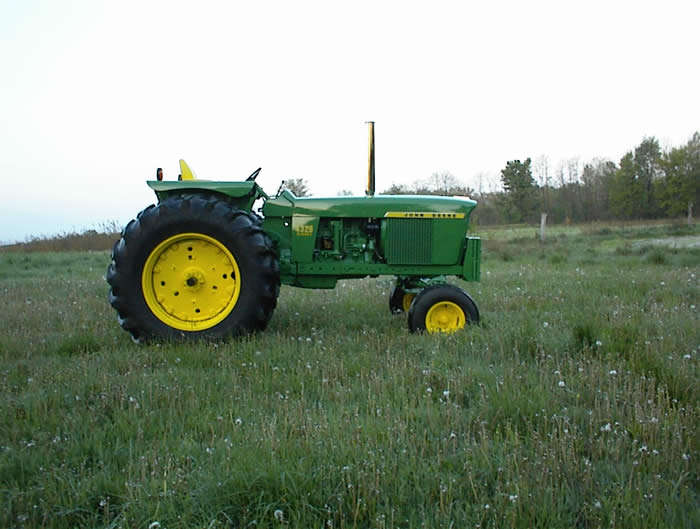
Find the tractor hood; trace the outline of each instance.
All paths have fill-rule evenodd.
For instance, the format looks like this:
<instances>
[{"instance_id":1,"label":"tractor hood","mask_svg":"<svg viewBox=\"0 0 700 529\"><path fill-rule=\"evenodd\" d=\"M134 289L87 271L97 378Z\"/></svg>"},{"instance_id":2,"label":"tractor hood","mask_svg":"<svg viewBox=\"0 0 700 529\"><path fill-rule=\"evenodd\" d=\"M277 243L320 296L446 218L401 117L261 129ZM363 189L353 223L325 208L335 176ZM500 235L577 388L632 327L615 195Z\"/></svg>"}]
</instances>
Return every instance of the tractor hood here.
<instances>
[{"instance_id":1,"label":"tractor hood","mask_svg":"<svg viewBox=\"0 0 700 529\"><path fill-rule=\"evenodd\" d=\"M465 197L451 197L427 195L383 195L359 197L335 197L325 198L303 197L295 197L292 193L285 191L279 196L266 202L263 212L267 216L289 216L291 210L293 215L305 215L322 217L351 218L365 217L370 218L393 217L421 217L428 218L455 217L468 218L471 212L478 205L475 201Z\"/></svg>"}]
</instances>

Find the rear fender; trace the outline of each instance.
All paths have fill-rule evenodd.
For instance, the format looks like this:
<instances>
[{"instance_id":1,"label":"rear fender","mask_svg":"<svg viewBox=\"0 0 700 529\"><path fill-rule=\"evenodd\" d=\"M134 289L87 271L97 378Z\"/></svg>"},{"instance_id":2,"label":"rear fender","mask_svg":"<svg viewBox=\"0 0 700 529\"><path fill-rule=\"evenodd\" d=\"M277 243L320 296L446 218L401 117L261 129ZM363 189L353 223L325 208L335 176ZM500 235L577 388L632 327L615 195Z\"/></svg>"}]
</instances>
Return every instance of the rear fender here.
<instances>
[{"instance_id":1,"label":"rear fender","mask_svg":"<svg viewBox=\"0 0 700 529\"><path fill-rule=\"evenodd\" d=\"M253 204L258 198L269 198L254 181L234 182L227 182L196 180L183 180L181 181L148 181L147 185L155 192L159 203L171 196L184 193L219 194L224 199L240 208L248 211L252 210Z\"/></svg>"}]
</instances>

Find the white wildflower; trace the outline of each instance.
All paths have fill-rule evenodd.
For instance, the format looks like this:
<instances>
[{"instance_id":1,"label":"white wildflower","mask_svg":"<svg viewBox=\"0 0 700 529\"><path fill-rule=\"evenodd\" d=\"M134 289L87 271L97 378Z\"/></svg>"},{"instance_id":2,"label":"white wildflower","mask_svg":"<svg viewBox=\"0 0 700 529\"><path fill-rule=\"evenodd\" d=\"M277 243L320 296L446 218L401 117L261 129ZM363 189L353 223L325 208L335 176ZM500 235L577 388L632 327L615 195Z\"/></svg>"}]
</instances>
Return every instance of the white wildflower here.
<instances>
[{"instance_id":1,"label":"white wildflower","mask_svg":"<svg viewBox=\"0 0 700 529\"><path fill-rule=\"evenodd\" d=\"M279 522L283 522L284 520L284 514L282 510L278 509L276 509L273 514L274 514L274 518Z\"/></svg>"},{"instance_id":2,"label":"white wildflower","mask_svg":"<svg viewBox=\"0 0 700 529\"><path fill-rule=\"evenodd\" d=\"M561 387L565 387L566 385L564 381L562 380L558 382L558 386Z\"/></svg>"},{"instance_id":3,"label":"white wildflower","mask_svg":"<svg viewBox=\"0 0 700 529\"><path fill-rule=\"evenodd\" d=\"M602 432L608 432L612 431L612 428L610 423L607 423L599 429Z\"/></svg>"},{"instance_id":4,"label":"white wildflower","mask_svg":"<svg viewBox=\"0 0 700 529\"><path fill-rule=\"evenodd\" d=\"M616 376L618 374L616 370L614 369L609 371L609 375Z\"/></svg>"}]
</instances>

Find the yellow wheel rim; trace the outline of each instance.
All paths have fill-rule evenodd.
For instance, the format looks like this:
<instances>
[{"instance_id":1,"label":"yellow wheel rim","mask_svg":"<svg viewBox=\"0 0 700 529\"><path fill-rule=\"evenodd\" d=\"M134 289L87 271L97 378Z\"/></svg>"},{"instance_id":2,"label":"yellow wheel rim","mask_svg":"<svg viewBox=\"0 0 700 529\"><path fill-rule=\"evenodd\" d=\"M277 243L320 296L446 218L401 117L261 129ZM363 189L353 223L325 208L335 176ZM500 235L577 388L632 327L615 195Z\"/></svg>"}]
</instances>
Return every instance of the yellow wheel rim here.
<instances>
[{"instance_id":1,"label":"yellow wheel rim","mask_svg":"<svg viewBox=\"0 0 700 529\"><path fill-rule=\"evenodd\" d=\"M191 331L199 331L211 328L225 319L236 305L241 289L240 272L236 260L226 247L214 238L199 233L182 233L169 238L160 243L147 258L142 272L142 288L145 300L152 313L163 323L178 330Z\"/></svg>"},{"instance_id":2,"label":"yellow wheel rim","mask_svg":"<svg viewBox=\"0 0 700 529\"><path fill-rule=\"evenodd\" d=\"M403 312L408 312L410 308L412 302L415 297L415 293L405 293L403 296L402 301Z\"/></svg>"},{"instance_id":3,"label":"yellow wheel rim","mask_svg":"<svg viewBox=\"0 0 700 529\"><path fill-rule=\"evenodd\" d=\"M426 330L430 333L450 333L463 329L466 323L466 318L464 312L457 304L447 301L442 301L433 305L428 311L425 318Z\"/></svg>"}]
</instances>

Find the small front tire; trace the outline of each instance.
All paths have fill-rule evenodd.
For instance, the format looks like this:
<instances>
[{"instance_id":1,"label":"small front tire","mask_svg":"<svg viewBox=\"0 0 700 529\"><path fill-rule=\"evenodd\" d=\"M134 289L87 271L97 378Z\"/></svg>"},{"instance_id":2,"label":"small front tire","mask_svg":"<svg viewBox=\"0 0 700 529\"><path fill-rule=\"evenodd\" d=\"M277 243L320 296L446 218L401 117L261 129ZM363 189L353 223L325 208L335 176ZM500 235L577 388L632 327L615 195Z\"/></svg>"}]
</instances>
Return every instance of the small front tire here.
<instances>
[{"instance_id":1,"label":"small front tire","mask_svg":"<svg viewBox=\"0 0 700 529\"><path fill-rule=\"evenodd\" d=\"M410 309L411 304L416 295L414 293L405 291L399 286L395 286L390 295L389 302L390 311L394 314L406 312Z\"/></svg>"},{"instance_id":2,"label":"small front tire","mask_svg":"<svg viewBox=\"0 0 700 529\"><path fill-rule=\"evenodd\" d=\"M420 292L412 303L408 312L408 324L410 332L447 333L457 332L469 324L479 322L479 313L475 302L466 292L455 286L446 284L429 287Z\"/></svg>"}]
</instances>

